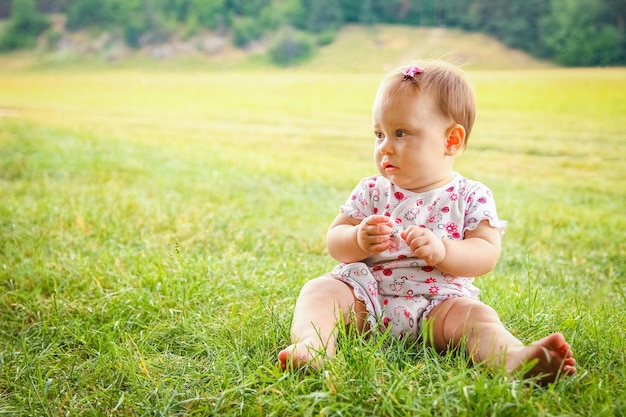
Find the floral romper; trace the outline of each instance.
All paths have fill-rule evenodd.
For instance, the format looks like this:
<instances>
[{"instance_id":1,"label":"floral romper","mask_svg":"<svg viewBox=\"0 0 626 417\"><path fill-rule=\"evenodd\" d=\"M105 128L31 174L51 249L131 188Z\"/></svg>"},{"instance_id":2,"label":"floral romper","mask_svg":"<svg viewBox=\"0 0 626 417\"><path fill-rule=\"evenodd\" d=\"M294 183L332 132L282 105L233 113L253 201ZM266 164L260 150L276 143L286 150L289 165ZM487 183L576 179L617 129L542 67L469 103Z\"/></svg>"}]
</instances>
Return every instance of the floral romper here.
<instances>
[{"instance_id":1,"label":"floral romper","mask_svg":"<svg viewBox=\"0 0 626 417\"><path fill-rule=\"evenodd\" d=\"M400 235L402 231L412 225L427 228L440 238L461 240L467 230L474 230L483 219L503 233L508 223L498 219L495 204L491 191L481 183L467 179L456 173L452 181L441 187L422 193L415 193L398 187L380 175L362 179L340 210L345 214L359 220L375 214L389 216L394 224L391 248L381 253L375 254L361 262L341 264L333 269L331 276L346 283L352 287L357 298L365 303L371 328L379 326L383 329L390 326L393 334L418 338L422 330L422 322L436 305L449 298L458 297L477 298L479 291L473 284L474 278L454 276L427 265L421 260L415 257Z\"/></svg>"}]
</instances>

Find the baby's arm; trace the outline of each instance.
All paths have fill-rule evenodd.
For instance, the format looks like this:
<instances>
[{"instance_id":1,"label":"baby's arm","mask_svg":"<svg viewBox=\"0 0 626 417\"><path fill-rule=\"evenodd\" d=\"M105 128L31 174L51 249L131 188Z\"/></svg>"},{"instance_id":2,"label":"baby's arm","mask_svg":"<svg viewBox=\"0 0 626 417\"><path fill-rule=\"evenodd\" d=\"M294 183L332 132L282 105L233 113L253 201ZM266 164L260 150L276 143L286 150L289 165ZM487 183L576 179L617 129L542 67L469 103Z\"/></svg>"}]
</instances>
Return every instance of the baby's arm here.
<instances>
[{"instance_id":1,"label":"baby's arm","mask_svg":"<svg viewBox=\"0 0 626 417\"><path fill-rule=\"evenodd\" d=\"M424 260L429 266L433 266L447 273L459 276L474 277L486 274L494 268L500 255L501 245L501 235L499 230L491 226L488 221L484 220L474 230L466 231L463 240L457 240L441 239L437 237L429 230L415 226L408 227L401 235L416 257Z\"/></svg>"},{"instance_id":2,"label":"baby's arm","mask_svg":"<svg viewBox=\"0 0 626 417\"><path fill-rule=\"evenodd\" d=\"M330 255L340 262L348 263L361 261L368 257L374 253L382 252L390 247L391 235L393 225L389 217L378 215L373 215L361 220L355 219L340 212L329 228L327 234L327 245Z\"/></svg>"}]
</instances>

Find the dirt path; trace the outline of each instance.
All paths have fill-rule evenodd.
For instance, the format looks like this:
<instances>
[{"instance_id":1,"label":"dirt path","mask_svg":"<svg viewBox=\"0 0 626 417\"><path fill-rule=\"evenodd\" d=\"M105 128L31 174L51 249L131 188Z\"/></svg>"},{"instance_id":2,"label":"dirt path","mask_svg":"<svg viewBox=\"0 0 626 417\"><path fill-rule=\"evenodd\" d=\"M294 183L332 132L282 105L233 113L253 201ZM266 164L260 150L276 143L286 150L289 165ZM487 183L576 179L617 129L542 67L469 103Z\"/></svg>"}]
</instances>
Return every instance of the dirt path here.
<instances>
[{"instance_id":1,"label":"dirt path","mask_svg":"<svg viewBox=\"0 0 626 417\"><path fill-rule=\"evenodd\" d=\"M5 117L13 117L17 116L18 113L17 110L8 108L0 108L0 118Z\"/></svg>"}]
</instances>

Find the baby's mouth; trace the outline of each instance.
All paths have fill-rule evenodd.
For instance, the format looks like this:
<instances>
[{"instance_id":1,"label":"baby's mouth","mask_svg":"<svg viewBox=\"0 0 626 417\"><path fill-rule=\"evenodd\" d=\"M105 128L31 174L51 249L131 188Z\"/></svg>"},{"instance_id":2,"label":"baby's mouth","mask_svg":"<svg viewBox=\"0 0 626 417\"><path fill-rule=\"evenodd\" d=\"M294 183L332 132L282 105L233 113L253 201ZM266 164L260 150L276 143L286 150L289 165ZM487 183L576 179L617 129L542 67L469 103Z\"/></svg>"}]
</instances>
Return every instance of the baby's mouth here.
<instances>
[{"instance_id":1,"label":"baby's mouth","mask_svg":"<svg viewBox=\"0 0 626 417\"><path fill-rule=\"evenodd\" d=\"M390 163L391 162L385 161L382 164L385 169L390 167L393 168L397 168L397 167Z\"/></svg>"}]
</instances>

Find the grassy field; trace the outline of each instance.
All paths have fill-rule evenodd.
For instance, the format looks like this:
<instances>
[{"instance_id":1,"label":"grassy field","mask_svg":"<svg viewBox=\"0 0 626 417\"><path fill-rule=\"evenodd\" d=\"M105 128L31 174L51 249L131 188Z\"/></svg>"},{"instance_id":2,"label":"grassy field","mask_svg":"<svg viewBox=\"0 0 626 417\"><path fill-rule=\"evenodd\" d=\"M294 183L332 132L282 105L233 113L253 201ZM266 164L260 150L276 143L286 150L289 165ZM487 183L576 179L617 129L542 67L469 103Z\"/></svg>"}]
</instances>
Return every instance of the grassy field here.
<instances>
[{"instance_id":1,"label":"grassy field","mask_svg":"<svg viewBox=\"0 0 626 417\"><path fill-rule=\"evenodd\" d=\"M461 355L438 356L427 348L380 335L364 340L350 333L341 334L339 356L318 373L284 373L276 367L276 352L288 343L291 312L300 287L308 279L328 271L335 263L324 250L324 231L358 179L374 172L369 109L382 72L377 68L360 73L290 71L215 73L117 70L0 72L0 415L260 415L623 416L626 412L626 369L625 235L626 69L470 71L478 93L479 117L467 150L457 163L458 171L489 184L497 198L501 217L510 220L498 269L478 281L483 300L495 307L511 330L526 342L556 331L563 332L572 343L579 365L578 375L546 389L490 374Z\"/></svg>"}]
</instances>

